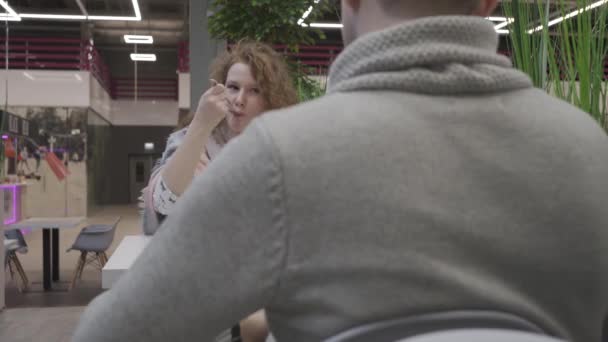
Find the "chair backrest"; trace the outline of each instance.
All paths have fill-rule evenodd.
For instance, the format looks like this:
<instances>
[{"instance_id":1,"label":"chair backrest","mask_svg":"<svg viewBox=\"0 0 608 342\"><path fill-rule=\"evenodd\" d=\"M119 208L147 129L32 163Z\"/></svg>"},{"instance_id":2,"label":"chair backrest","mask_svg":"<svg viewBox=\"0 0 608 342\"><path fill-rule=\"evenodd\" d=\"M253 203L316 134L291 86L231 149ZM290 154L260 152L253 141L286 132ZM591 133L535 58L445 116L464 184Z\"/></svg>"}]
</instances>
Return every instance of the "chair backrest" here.
<instances>
[{"instance_id":1,"label":"chair backrest","mask_svg":"<svg viewBox=\"0 0 608 342\"><path fill-rule=\"evenodd\" d=\"M122 218L120 217L111 225L101 224L90 225L82 229L75 242L67 251L76 250L94 252L105 252L110 246L113 241L118 224Z\"/></svg>"},{"instance_id":2,"label":"chair backrest","mask_svg":"<svg viewBox=\"0 0 608 342\"><path fill-rule=\"evenodd\" d=\"M426 334L404 339L397 342L565 342L565 341L551 337L534 333L523 332L519 331L496 329L460 329L455 330Z\"/></svg>"},{"instance_id":3,"label":"chair backrest","mask_svg":"<svg viewBox=\"0 0 608 342\"><path fill-rule=\"evenodd\" d=\"M115 233L119 223L121 221L122 217L120 215L113 224L112 224L110 233L109 234L109 241L108 239L106 250L110 246L114 239Z\"/></svg>"},{"instance_id":4,"label":"chair backrest","mask_svg":"<svg viewBox=\"0 0 608 342\"><path fill-rule=\"evenodd\" d=\"M115 232L120 221L121 221L122 217L120 215L112 225L112 239L114 238Z\"/></svg>"},{"instance_id":5,"label":"chair backrest","mask_svg":"<svg viewBox=\"0 0 608 342\"><path fill-rule=\"evenodd\" d=\"M105 240L106 240L104 244L107 245L103 248L105 249L109 247L113 241L117 227L122 218L123 217L119 216L114 223L111 224L111 228L108 233L103 234L106 236Z\"/></svg>"},{"instance_id":6,"label":"chair backrest","mask_svg":"<svg viewBox=\"0 0 608 342\"><path fill-rule=\"evenodd\" d=\"M454 311L448 312L422 315L370 324L352 329L327 340L325 342L393 342L420 335L456 329L499 329L540 334L545 334L538 326L522 318L506 313L487 311Z\"/></svg>"},{"instance_id":7,"label":"chair backrest","mask_svg":"<svg viewBox=\"0 0 608 342\"><path fill-rule=\"evenodd\" d=\"M114 226L115 229L121 220L122 218L120 215L112 225Z\"/></svg>"},{"instance_id":8,"label":"chair backrest","mask_svg":"<svg viewBox=\"0 0 608 342\"><path fill-rule=\"evenodd\" d=\"M16 250L20 253L24 254L28 252L28 246L24 237L23 233L18 229L11 229L5 231L5 239L16 240L18 241L19 248Z\"/></svg>"}]
</instances>

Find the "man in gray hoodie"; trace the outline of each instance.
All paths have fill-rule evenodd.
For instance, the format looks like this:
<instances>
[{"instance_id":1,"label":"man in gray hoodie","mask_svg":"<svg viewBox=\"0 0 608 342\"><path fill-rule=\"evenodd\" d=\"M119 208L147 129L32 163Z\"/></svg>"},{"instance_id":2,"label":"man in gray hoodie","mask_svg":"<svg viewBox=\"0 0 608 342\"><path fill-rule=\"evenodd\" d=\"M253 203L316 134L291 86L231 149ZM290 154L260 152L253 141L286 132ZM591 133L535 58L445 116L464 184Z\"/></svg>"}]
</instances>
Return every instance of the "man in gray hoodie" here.
<instances>
[{"instance_id":1,"label":"man in gray hoodie","mask_svg":"<svg viewBox=\"0 0 608 342\"><path fill-rule=\"evenodd\" d=\"M208 341L234 322L265 307L271 330L278 341L318 341L363 323L418 314L456 310L493 310L518 315L552 334L576 342L599 342L608 308L608 138L602 129L585 113L534 88L527 76L513 69L508 59L496 53L498 39L491 23L482 18L492 13L498 0L343 0L344 39L348 46L331 68L328 95L318 100L261 117L233 142L194 184L136 263L112 290L96 299L84 314L73 341Z\"/></svg>"}]
</instances>

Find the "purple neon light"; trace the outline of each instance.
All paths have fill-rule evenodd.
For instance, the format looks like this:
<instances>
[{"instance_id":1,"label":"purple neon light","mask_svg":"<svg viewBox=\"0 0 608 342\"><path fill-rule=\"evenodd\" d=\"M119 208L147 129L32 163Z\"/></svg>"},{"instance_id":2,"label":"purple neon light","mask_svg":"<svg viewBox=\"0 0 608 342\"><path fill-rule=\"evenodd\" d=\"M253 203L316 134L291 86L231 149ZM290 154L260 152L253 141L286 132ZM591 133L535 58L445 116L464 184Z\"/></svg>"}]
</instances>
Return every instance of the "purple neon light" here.
<instances>
[{"instance_id":1,"label":"purple neon light","mask_svg":"<svg viewBox=\"0 0 608 342\"><path fill-rule=\"evenodd\" d=\"M3 140L8 140L9 138L9 136L7 135L2 135L1 138Z\"/></svg>"},{"instance_id":2,"label":"purple neon light","mask_svg":"<svg viewBox=\"0 0 608 342\"><path fill-rule=\"evenodd\" d=\"M13 197L12 215L9 219L5 219L4 224L7 225L12 224L17 222L17 187L19 186L12 184L3 184L5 185L0 185L0 189L9 189L11 190L13 194L12 199Z\"/></svg>"}]
</instances>

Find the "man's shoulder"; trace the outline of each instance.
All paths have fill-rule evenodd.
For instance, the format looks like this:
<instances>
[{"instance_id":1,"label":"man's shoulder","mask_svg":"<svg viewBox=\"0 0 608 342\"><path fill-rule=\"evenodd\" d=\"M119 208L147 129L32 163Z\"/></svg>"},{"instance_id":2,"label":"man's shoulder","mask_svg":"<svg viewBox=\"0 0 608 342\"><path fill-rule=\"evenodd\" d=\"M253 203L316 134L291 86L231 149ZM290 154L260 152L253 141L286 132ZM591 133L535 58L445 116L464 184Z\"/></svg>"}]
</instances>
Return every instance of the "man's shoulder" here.
<instances>
[{"instance_id":1,"label":"man's shoulder","mask_svg":"<svg viewBox=\"0 0 608 342\"><path fill-rule=\"evenodd\" d=\"M511 103L517 103L518 107L526 109L524 113L531 126L535 126L542 122L544 129L559 132L561 138L566 140L577 139L577 137L584 137L595 139L606 140L606 135L596 120L588 113L579 108L540 89L531 89L522 97L513 96Z\"/></svg>"},{"instance_id":2,"label":"man's shoulder","mask_svg":"<svg viewBox=\"0 0 608 342\"><path fill-rule=\"evenodd\" d=\"M329 94L316 99L304 102L294 106L269 112L264 115L262 120L269 129L282 131L289 130L300 130L307 127L311 127L331 125L332 122L342 120L344 115L349 115L349 113L372 110L373 104L386 95L382 92L370 92L363 91L359 92L342 92Z\"/></svg>"},{"instance_id":3,"label":"man's shoulder","mask_svg":"<svg viewBox=\"0 0 608 342\"><path fill-rule=\"evenodd\" d=\"M337 108L342 107L346 102L344 101L353 96L353 93L333 93L335 94L330 94L289 107L268 112L268 113L264 115L264 118L272 120L289 120L301 118L319 113L322 113Z\"/></svg>"}]
</instances>

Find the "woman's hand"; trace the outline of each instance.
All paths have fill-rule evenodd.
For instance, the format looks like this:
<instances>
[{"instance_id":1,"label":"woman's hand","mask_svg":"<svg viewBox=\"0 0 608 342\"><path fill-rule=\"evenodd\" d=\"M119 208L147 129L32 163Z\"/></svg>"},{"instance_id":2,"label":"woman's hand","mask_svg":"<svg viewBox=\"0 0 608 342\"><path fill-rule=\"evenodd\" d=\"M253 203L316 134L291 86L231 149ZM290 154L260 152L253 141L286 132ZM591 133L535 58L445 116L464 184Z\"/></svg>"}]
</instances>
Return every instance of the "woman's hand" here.
<instances>
[{"instance_id":1,"label":"woman's hand","mask_svg":"<svg viewBox=\"0 0 608 342\"><path fill-rule=\"evenodd\" d=\"M229 110L229 104L226 95L226 90L224 85L218 83L214 80L211 80L212 84L212 87L204 93L199 101L198 107L193 120L192 124L200 127L204 127L211 132L227 115Z\"/></svg>"},{"instance_id":2,"label":"woman's hand","mask_svg":"<svg viewBox=\"0 0 608 342\"><path fill-rule=\"evenodd\" d=\"M186 191L198 169L200 173L203 169L199 164L204 163L201 159L205 151L205 145L211 136L213 131L226 116L229 110L229 104L226 97L224 86L212 80L213 86L203 94L199 102L198 108L183 140L172 157L162 169L162 177L168 187L175 195L180 196Z\"/></svg>"},{"instance_id":3,"label":"woman's hand","mask_svg":"<svg viewBox=\"0 0 608 342\"><path fill-rule=\"evenodd\" d=\"M244 320L240 322L240 327L241 335L243 342L265 342L269 334L269 329L264 309L250 316Z\"/></svg>"}]
</instances>

